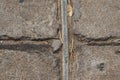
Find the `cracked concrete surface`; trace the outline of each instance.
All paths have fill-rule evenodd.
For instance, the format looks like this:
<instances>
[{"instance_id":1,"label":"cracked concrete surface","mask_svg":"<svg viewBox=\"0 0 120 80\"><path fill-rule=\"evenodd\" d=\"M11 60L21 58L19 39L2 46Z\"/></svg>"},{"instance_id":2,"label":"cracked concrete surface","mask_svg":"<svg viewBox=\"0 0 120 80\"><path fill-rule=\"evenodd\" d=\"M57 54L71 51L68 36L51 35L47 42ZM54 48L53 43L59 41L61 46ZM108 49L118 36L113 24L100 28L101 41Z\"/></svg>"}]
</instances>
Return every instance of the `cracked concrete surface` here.
<instances>
[{"instance_id":1,"label":"cracked concrete surface","mask_svg":"<svg viewBox=\"0 0 120 80\"><path fill-rule=\"evenodd\" d=\"M73 15L74 24L75 30L74 28L74 33L76 37L74 56L74 61L72 67L72 75L71 80L119 80L120 76L120 63L119 61L120 57L119 53L120 53L120 13L120 1L118 0L71 0L73 1L74 17Z\"/></svg>"},{"instance_id":2,"label":"cracked concrete surface","mask_svg":"<svg viewBox=\"0 0 120 80\"><path fill-rule=\"evenodd\" d=\"M0 80L59 80L61 79L60 74L61 68L60 70L61 61L60 56L57 56L53 54L52 48L49 44L37 42L22 42L16 41L18 42L12 41L3 41L0 46Z\"/></svg>"},{"instance_id":3,"label":"cracked concrete surface","mask_svg":"<svg viewBox=\"0 0 120 80\"><path fill-rule=\"evenodd\" d=\"M58 39L58 34L57 36L59 26L57 18L57 1L55 0L4 0L0 0L0 80L60 80L61 78L61 57L60 52L56 52L59 54L54 54L53 51L52 47L53 39ZM57 47L58 49L60 45L54 45L55 51Z\"/></svg>"},{"instance_id":4,"label":"cracked concrete surface","mask_svg":"<svg viewBox=\"0 0 120 80\"><path fill-rule=\"evenodd\" d=\"M61 28L61 23L60 0L4 0L0 0L0 80L63 80L61 75L62 69L62 46L61 39L59 39L60 35L59 36L58 32ZM119 80L120 76L120 61L119 63L120 55L120 0L71 0L71 4L73 8L73 16L68 17L69 39L74 38L73 45L72 43L73 51L72 56L73 60L70 65L71 71L70 76L70 80Z\"/></svg>"}]
</instances>

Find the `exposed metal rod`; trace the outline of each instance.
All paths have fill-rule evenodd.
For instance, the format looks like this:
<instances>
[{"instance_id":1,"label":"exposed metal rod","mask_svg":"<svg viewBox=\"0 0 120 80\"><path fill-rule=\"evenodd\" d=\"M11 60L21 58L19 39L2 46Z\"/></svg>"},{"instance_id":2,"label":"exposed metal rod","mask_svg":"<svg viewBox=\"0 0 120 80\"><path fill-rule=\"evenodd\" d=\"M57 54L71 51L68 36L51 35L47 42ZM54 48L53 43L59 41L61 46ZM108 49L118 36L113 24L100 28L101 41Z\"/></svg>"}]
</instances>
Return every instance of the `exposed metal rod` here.
<instances>
[{"instance_id":1,"label":"exposed metal rod","mask_svg":"<svg viewBox=\"0 0 120 80\"><path fill-rule=\"evenodd\" d=\"M62 23L62 32L63 46L63 57L62 62L63 60L62 64L63 62L63 80L68 80L68 76L69 72L68 69L69 71L68 67L69 59L68 46L68 34L67 21L67 0L61 0L61 9Z\"/></svg>"}]
</instances>

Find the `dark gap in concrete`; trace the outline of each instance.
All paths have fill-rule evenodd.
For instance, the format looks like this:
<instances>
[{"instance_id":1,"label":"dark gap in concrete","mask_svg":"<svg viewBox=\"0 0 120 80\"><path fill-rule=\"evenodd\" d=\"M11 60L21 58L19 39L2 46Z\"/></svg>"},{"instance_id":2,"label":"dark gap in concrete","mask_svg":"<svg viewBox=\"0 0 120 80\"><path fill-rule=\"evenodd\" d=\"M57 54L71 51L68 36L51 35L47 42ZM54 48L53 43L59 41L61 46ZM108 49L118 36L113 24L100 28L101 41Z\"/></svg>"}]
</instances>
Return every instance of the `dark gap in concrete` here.
<instances>
[{"instance_id":1,"label":"dark gap in concrete","mask_svg":"<svg viewBox=\"0 0 120 80\"><path fill-rule=\"evenodd\" d=\"M14 38L16 37L11 37L6 35L2 35L1 37L0 35L0 40L3 40L8 41L6 40L10 41L8 40L19 41L25 41L23 40L27 41L25 40L32 41L45 41L50 40L57 39L59 38L54 38L50 37L46 38L33 38L24 36L18 37Z\"/></svg>"},{"instance_id":2,"label":"dark gap in concrete","mask_svg":"<svg viewBox=\"0 0 120 80\"><path fill-rule=\"evenodd\" d=\"M78 40L86 41L86 42L99 41L106 41L114 39L120 39L120 37L112 36L105 37L97 38L91 38L84 36L86 35L78 34L73 34L77 36Z\"/></svg>"},{"instance_id":3,"label":"dark gap in concrete","mask_svg":"<svg viewBox=\"0 0 120 80\"><path fill-rule=\"evenodd\" d=\"M114 52L116 53L114 54L118 54L116 55L120 54L120 51L119 50Z\"/></svg>"},{"instance_id":4,"label":"dark gap in concrete","mask_svg":"<svg viewBox=\"0 0 120 80\"><path fill-rule=\"evenodd\" d=\"M23 3L25 1L23 0L19 0L19 3Z\"/></svg>"},{"instance_id":5,"label":"dark gap in concrete","mask_svg":"<svg viewBox=\"0 0 120 80\"><path fill-rule=\"evenodd\" d=\"M24 51L30 53L36 53L45 52L43 53L47 52L48 54L48 52L51 48L51 46L49 45L37 44L39 45L33 44L13 44L15 45L3 44L5 45L0 45L0 49L3 49L4 51L4 49L18 51Z\"/></svg>"},{"instance_id":6,"label":"dark gap in concrete","mask_svg":"<svg viewBox=\"0 0 120 80\"><path fill-rule=\"evenodd\" d=\"M84 43L89 46L120 46L120 37L112 36L99 38L89 38L83 35L79 34L75 34L76 37L78 41L82 42L84 45Z\"/></svg>"},{"instance_id":7,"label":"dark gap in concrete","mask_svg":"<svg viewBox=\"0 0 120 80\"><path fill-rule=\"evenodd\" d=\"M113 42L109 43L87 43L88 46L120 46L120 43L116 43Z\"/></svg>"}]
</instances>

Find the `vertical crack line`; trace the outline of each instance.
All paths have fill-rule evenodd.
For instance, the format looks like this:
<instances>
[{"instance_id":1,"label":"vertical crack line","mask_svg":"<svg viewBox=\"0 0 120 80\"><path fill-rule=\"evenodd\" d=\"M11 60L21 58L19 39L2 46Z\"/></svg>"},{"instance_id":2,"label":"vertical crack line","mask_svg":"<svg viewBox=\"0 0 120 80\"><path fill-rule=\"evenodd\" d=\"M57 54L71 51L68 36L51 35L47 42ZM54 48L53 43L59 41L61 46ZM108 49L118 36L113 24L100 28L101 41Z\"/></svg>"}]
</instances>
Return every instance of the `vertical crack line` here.
<instances>
[{"instance_id":1,"label":"vertical crack line","mask_svg":"<svg viewBox=\"0 0 120 80\"><path fill-rule=\"evenodd\" d=\"M66 12L67 8L67 0L61 0L61 14L62 18L61 16L62 20L62 33L63 45L63 49L62 62L63 66L62 64L63 69L62 67L63 71L63 75L62 73L63 79L64 80L68 80L68 76L69 72L68 69L69 71L68 67L69 59L68 44L68 34L67 21L67 10Z\"/></svg>"}]
</instances>

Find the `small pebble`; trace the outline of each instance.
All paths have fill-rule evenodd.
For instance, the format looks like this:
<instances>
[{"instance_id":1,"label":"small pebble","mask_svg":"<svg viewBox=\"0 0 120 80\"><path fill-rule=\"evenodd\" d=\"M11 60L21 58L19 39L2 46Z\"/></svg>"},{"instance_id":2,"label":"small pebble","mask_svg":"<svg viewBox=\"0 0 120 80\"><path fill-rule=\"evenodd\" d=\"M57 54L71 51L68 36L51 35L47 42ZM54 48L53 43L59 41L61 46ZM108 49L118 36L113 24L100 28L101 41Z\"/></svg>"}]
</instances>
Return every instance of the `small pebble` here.
<instances>
[{"instance_id":1,"label":"small pebble","mask_svg":"<svg viewBox=\"0 0 120 80\"><path fill-rule=\"evenodd\" d=\"M61 48L62 44L60 40L53 40L52 46L53 50L53 52L55 52Z\"/></svg>"}]
</instances>

